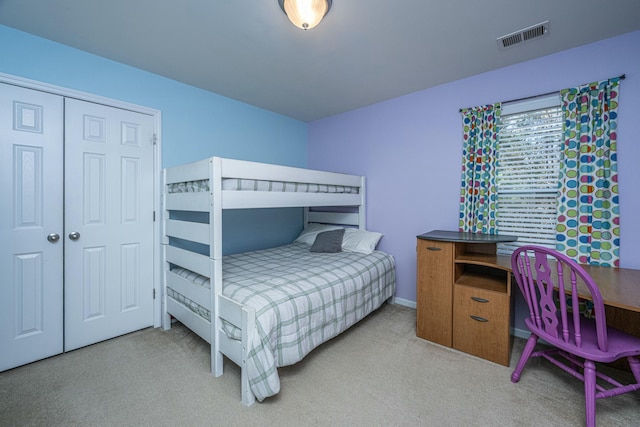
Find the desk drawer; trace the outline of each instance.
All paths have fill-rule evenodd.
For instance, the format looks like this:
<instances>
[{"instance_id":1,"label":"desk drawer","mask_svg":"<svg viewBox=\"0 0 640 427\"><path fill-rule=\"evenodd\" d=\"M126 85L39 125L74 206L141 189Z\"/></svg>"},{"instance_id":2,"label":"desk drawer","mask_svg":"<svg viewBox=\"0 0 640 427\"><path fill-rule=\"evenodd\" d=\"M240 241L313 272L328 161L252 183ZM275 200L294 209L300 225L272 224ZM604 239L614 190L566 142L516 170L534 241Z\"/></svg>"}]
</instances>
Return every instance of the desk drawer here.
<instances>
[{"instance_id":1,"label":"desk drawer","mask_svg":"<svg viewBox=\"0 0 640 427\"><path fill-rule=\"evenodd\" d=\"M509 294L461 285L455 285L453 303L453 348L508 366L509 365L510 345L509 327L510 323L510 299Z\"/></svg>"}]
</instances>

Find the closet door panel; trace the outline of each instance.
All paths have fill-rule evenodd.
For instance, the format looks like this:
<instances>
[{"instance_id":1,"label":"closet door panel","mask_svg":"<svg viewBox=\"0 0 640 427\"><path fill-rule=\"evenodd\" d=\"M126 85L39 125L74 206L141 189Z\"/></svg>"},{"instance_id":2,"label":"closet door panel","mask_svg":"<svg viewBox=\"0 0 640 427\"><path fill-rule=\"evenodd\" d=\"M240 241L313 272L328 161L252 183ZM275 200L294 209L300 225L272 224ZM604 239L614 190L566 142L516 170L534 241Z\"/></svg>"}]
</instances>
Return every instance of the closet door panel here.
<instances>
[{"instance_id":1,"label":"closet door panel","mask_svg":"<svg viewBox=\"0 0 640 427\"><path fill-rule=\"evenodd\" d=\"M106 248L104 247L97 247L85 248L83 252L83 263L82 270L84 273L83 296L82 307L83 308L82 317L82 321L90 321L100 319L106 316Z\"/></svg>"},{"instance_id":2,"label":"closet door panel","mask_svg":"<svg viewBox=\"0 0 640 427\"><path fill-rule=\"evenodd\" d=\"M153 117L142 114L67 98L65 120L66 209L65 308L65 350L69 350L153 325Z\"/></svg>"},{"instance_id":3,"label":"closet door panel","mask_svg":"<svg viewBox=\"0 0 640 427\"><path fill-rule=\"evenodd\" d=\"M0 371L5 370L63 352L63 243L59 238L63 232L63 99L58 96L0 83L0 183L0 198L4 206L0 211L0 319Z\"/></svg>"}]
</instances>

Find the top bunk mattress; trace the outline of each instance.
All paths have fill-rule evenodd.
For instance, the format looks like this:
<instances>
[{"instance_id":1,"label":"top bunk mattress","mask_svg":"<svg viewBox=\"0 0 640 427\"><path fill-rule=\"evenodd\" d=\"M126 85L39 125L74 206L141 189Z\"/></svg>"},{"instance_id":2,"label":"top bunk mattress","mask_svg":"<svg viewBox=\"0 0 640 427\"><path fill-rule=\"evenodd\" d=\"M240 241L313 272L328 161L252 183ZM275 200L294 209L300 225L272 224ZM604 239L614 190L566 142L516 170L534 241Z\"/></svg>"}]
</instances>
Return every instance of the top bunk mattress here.
<instances>
[{"instance_id":1,"label":"top bunk mattress","mask_svg":"<svg viewBox=\"0 0 640 427\"><path fill-rule=\"evenodd\" d=\"M222 189L232 191L257 191L280 192L328 193L359 194L359 187L334 185L292 182L260 180L236 178L226 178L222 180ZM167 184L167 193L174 193L207 192L210 188L208 179L174 183Z\"/></svg>"}]
</instances>

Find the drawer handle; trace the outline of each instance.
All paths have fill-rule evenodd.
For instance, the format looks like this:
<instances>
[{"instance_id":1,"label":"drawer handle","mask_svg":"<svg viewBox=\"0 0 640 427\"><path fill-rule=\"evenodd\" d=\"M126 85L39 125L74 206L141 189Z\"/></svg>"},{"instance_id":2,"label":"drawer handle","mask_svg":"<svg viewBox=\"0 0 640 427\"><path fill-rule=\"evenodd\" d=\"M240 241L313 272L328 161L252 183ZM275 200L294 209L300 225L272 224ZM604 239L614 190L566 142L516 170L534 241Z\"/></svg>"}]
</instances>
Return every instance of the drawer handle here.
<instances>
[{"instance_id":1,"label":"drawer handle","mask_svg":"<svg viewBox=\"0 0 640 427\"><path fill-rule=\"evenodd\" d=\"M488 322L488 319L483 318L478 316L471 315L470 317L474 320L481 322Z\"/></svg>"},{"instance_id":2,"label":"drawer handle","mask_svg":"<svg viewBox=\"0 0 640 427\"><path fill-rule=\"evenodd\" d=\"M491 302L488 300L483 298L477 297L472 296L471 299L477 302L482 303L486 303Z\"/></svg>"},{"instance_id":3,"label":"drawer handle","mask_svg":"<svg viewBox=\"0 0 640 427\"><path fill-rule=\"evenodd\" d=\"M440 251L441 249L442 248L434 247L427 247L428 250L433 251Z\"/></svg>"}]
</instances>

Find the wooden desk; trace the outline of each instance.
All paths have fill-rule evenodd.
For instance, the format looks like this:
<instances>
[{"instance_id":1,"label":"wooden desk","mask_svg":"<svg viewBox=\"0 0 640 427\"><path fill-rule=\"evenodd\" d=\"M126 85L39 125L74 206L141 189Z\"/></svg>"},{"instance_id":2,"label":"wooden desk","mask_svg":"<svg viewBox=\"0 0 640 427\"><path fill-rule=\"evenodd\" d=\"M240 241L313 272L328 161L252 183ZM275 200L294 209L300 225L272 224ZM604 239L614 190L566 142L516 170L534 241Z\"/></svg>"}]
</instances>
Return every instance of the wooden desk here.
<instances>
[{"instance_id":1,"label":"wooden desk","mask_svg":"<svg viewBox=\"0 0 640 427\"><path fill-rule=\"evenodd\" d=\"M595 281L601 293L605 307L605 313L607 321L607 325L636 336L640 338L640 270L589 265L582 265L585 270ZM470 262L476 262L480 265L497 266L511 272L511 257L488 254L468 254L464 257ZM585 291L584 285L578 284L578 294L581 298L592 299Z\"/></svg>"},{"instance_id":2,"label":"wooden desk","mask_svg":"<svg viewBox=\"0 0 640 427\"><path fill-rule=\"evenodd\" d=\"M595 281L601 293L605 307L605 311L608 325L636 336L640 337L640 270L589 265L582 265L585 270ZM478 261L492 265L499 265L511 272L511 260L509 256L492 256L484 255L478 257ZM585 288L578 283L578 294L581 298L590 299L589 295L585 292Z\"/></svg>"},{"instance_id":3,"label":"wooden desk","mask_svg":"<svg viewBox=\"0 0 640 427\"><path fill-rule=\"evenodd\" d=\"M496 236L490 239L486 236L472 236L467 233L433 231L418 236L417 252L418 256L417 293L417 336L503 364L508 365L510 346L509 337L505 335L511 320L510 308L505 300L511 300L512 287L518 288L516 284L511 282L511 257L495 255ZM597 283L603 298L608 325L640 337L640 270L584 265L585 269ZM462 314L470 305L467 294L470 289L474 293L492 297L495 315L504 319L495 318L477 327L494 328L485 333L495 340L495 334L499 335L498 341L493 341L486 350L481 342L484 338L472 322L456 328L455 319L468 318L467 313ZM579 296L588 298L583 287L578 286ZM456 316L455 309L461 310L461 316ZM459 289L460 298L456 297L455 289ZM489 326L490 321L498 326ZM515 288L513 292L520 293Z\"/></svg>"},{"instance_id":4,"label":"wooden desk","mask_svg":"<svg viewBox=\"0 0 640 427\"><path fill-rule=\"evenodd\" d=\"M512 288L510 269L496 264L496 243L517 240L514 236L483 235L442 231L435 231L418 236L417 245L417 314L416 333L418 337L508 366L510 361L511 340L510 331L511 322Z\"/></svg>"},{"instance_id":5,"label":"wooden desk","mask_svg":"<svg viewBox=\"0 0 640 427\"><path fill-rule=\"evenodd\" d=\"M597 266L593 265L581 265L594 280L599 288L605 305L634 312L640 312L640 270ZM511 257L489 254L468 254L463 258L470 262L473 261L481 265L494 266L507 270L511 273ZM588 296L579 285L579 296L585 298Z\"/></svg>"}]
</instances>

